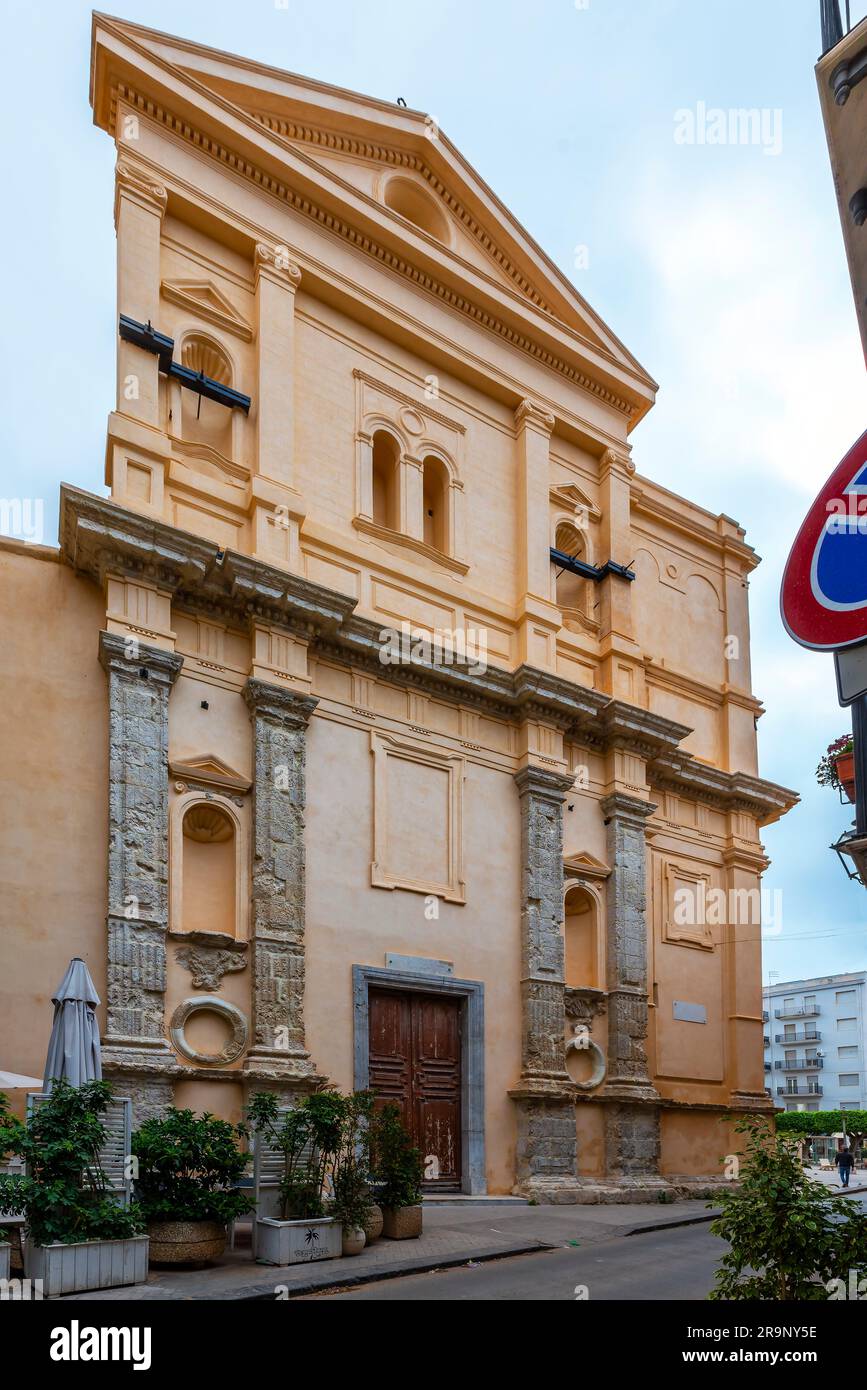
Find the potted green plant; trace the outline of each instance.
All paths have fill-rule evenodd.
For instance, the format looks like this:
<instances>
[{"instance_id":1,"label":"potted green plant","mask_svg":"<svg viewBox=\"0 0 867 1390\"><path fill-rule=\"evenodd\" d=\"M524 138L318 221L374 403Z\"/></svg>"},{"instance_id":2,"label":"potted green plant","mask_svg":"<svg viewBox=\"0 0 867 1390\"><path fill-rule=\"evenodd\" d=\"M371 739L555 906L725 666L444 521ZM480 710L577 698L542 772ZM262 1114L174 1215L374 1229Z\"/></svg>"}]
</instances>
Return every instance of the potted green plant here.
<instances>
[{"instance_id":1,"label":"potted green plant","mask_svg":"<svg viewBox=\"0 0 867 1390\"><path fill-rule=\"evenodd\" d=\"M833 787L842 792L850 803L854 803L856 799L854 761L854 743L852 733L840 737L829 745L816 770L816 778L819 785Z\"/></svg>"},{"instance_id":2,"label":"potted green plant","mask_svg":"<svg viewBox=\"0 0 867 1390\"><path fill-rule=\"evenodd\" d=\"M225 1248L227 1224L253 1207L250 1194L237 1186L246 1171L250 1156L239 1149L239 1142L247 1138L247 1127L221 1120L207 1113L198 1116L192 1111L172 1109L161 1116L147 1119L132 1136L132 1152L137 1165L136 1190L151 1241L151 1261L162 1264L204 1264L219 1258Z\"/></svg>"},{"instance_id":3,"label":"potted green plant","mask_svg":"<svg viewBox=\"0 0 867 1390\"><path fill-rule=\"evenodd\" d=\"M336 1155L332 1173L332 1198L329 1211L340 1224L342 1231L342 1252L344 1256L361 1254L367 1242L367 1229L376 1229L370 1185L370 1125L373 1113L374 1095L369 1091L357 1091L345 1098L344 1115L340 1144ZM382 1217L379 1213L380 1229Z\"/></svg>"},{"instance_id":4,"label":"potted green plant","mask_svg":"<svg viewBox=\"0 0 867 1390\"><path fill-rule=\"evenodd\" d=\"M325 1208L325 1177L331 1174L340 1148L346 1117L346 1101L337 1091L326 1090L304 1097L296 1107L281 1115L276 1097L271 1093L259 1093L250 1099L248 1119L253 1129L255 1143L269 1146L281 1156L283 1169L280 1185L280 1218L256 1216L256 1257L259 1262L280 1265L317 1261L340 1256L342 1248L342 1226Z\"/></svg>"},{"instance_id":5,"label":"potted green plant","mask_svg":"<svg viewBox=\"0 0 867 1390\"><path fill-rule=\"evenodd\" d=\"M416 1238L422 1234L422 1197L421 1186L424 1170L421 1154L413 1145L403 1125L398 1107L387 1103L375 1114L371 1130L372 1169L376 1184L377 1199L383 1211L383 1236L392 1239Z\"/></svg>"},{"instance_id":6,"label":"potted green plant","mask_svg":"<svg viewBox=\"0 0 867 1390\"><path fill-rule=\"evenodd\" d=\"M111 1086L101 1081L74 1087L63 1081L55 1081L49 1094L23 1123L11 1115L5 1103L0 1108L0 1152L18 1156L26 1166L23 1174L0 1174L0 1210L22 1212L25 1218L24 1260L26 1277L41 1281L44 1297L145 1282L148 1266L148 1241L141 1212L135 1204L125 1209L110 1192L99 1158L107 1134L102 1119L112 1099Z\"/></svg>"}]
</instances>

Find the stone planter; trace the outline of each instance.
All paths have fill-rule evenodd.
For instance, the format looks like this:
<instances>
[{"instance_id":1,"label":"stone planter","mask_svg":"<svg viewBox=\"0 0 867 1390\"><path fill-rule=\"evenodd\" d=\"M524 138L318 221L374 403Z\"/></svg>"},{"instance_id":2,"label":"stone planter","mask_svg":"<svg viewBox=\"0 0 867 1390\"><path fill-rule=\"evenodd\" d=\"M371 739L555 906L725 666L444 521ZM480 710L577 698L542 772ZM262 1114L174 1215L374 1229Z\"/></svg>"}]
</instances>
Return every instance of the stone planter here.
<instances>
[{"instance_id":1,"label":"stone planter","mask_svg":"<svg viewBox=\"0 0 867 1390\"><path fill-rule=\"evenodd\" d=\"M365 1247L366 1243L366 1235L364 1230L360 1228L355 1228L347 1232L344 1230L342 1234L342 1250L341 1252L343 1256L351 1256L360 1255Z\"/></svg>"},{"instance_id":2,"label":"stone planter","mask_svg":"<svg viewBox=\"0 0 867 1390\"><path fill-rule=\"evenodd\" d=\"M366 1243L368 1246L381 1237L383 1228L383 1213L381 1207L373 1203L370 1213L363 1229L366 1237Z\"/></svg>"},{"instance_id":3,"label":"stone planter","mask_svg":"<svg viewBox=\"0 0 867 1390\"><path fill-rule=\"evenodd\" d=\"M224 1252L227 1236L225 1227L222 1223L209 1221L193 1222L171 1221L148 1223L148 1233L150 1240L150 1259L152 1264L169 1265L177 1264L202 1266L218 1259Z\"/></svg>"},{"instance_id":4,"label":"stone planter","mask_svg":"<svg viewBox=\"0 0 867 1390\"><path fill-rule=\"evenodd\" d=\"M418 1204L413 1206L397 1208L383 1207L383 1236L389 1239L399 1240L417 1238L422 1235L422 1205Z\"/></svg>"},{"instance_id":5,"label":"stone planter","mask_svg":"<svg viewBox=\"0 0 867 1390\"><path fill-rule=\"evenodd\" d=\"M10 1268L11 1246L7 1243L0 1243L0 1280L8 1280L10 1273Z\"/></svg>"},{"instance_id":6,"label":"stone planter","mask_svg":"<svg viewBox=\"0 0 867 1390\"><path fill-rule=\"evenodd\" d=\"M29 1240L24 1242L24 1260L25 1274L28 1279L41 1281L43 1298L100 1289L140 1284L146 1281L148 1270L148 1236L140 1236L121 1240L89 1241L72 1244L54 1243L44 1247L34 1245Z\"/></svg>"},{"instance_id":7,"label":"stone planter","mask_svg":"<svg viewBox=\"0 0 867 1390\"><path fill-rule=\"evenodd\" d=\"M257 1221L257 1262L276 1265L283 1265L312 1262L339 1257L342 1252L342 1229L340 1224L330 1217L285 1221L260 1217Z\"/></svg>"}]
</instances>

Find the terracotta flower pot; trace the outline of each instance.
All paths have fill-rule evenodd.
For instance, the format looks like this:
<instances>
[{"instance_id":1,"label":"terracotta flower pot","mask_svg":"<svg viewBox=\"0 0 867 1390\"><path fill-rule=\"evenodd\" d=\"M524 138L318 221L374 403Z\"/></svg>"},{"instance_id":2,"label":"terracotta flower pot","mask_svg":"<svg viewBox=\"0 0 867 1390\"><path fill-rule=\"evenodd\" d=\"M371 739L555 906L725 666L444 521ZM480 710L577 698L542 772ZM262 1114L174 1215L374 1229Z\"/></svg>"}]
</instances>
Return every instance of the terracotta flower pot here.
<instances>
[{"instance_id":1,"label":"terracotta flower pot","mask_svg":"<svg viewBox=\"0 0 867 1390\"><path fill-rule=\"evenodd\" d=\"M422 1233L422 1205L417 1205L398 1208L383 1208L383 1235L387 1238L396 1240L418 1238Z\"/></svg>"},{"instance_id":2,"label":"terracotta flower pot","mask_svg":"<svg viewBox=\"0 0 867 1390\"><path fill-rule=\"evenodd\" d=\"M174 1221L150 1223L147 1227L150 1240L150 1259L153 1264L178 1264L201 1265L217 1260L225 1249L227 1235L225 1226L217 1222L189 1222Z\"/></svg>"},{"instance_id":3,"label":"terracotta flower pot","mask_svg":"<svg viewBox=\"0 0 867 1390\"><path fill-rule=\"evenodd\" d=\"M377 1204L373 1204L370 1209L370 1213L364 1227L367 1245L370 1245L381 1237L383 1229L383 1213L381 1208Z\"/></svg>"},{"instance_id":4,"label":"terracotta flower pot","mask_svg":"<svg viewBox=\"0 0 867 1390\"><path fill-rule=\"evenodd\" d=\"M837 775L844 794L850 803L854 803L856 799L854 756L853 751L839 755L835 760Z\"/></svg>"}]
</instances>

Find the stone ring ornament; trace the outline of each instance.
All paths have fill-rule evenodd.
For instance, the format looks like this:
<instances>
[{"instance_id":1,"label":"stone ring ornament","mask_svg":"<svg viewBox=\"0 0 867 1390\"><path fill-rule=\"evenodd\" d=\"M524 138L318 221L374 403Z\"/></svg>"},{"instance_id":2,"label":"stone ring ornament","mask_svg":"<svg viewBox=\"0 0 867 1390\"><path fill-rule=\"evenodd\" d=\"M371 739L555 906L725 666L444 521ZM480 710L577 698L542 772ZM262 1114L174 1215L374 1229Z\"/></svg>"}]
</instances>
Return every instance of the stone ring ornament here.
<instances>
[{"instance_id":1,"label":"stone ring ornament","mask_svg":"<svg viewBox=\"0 0 867 1390\"><path fill-rule=\"evenodd\" d=\"M589 1079L585 1081L572 1081L578 1090L587 1091L597 1088L605 1080L607 1069L605 1057L601 1049L587 1034L585 1025L579 1023L574 1025L574 1036L567 1041L565 1050L567 1057L571 1051L580 1052L592 1052L595 1056L595 1062L594 1069Z\"/></svg>"},{"instance_id":2,"label":"stone ring ornament","mask_svg":"<svg viewBox=\"0 0 867 1390\"><path fill-rule=\"evenodd\" d=\"M220 1065L235 1061L244 1051L247 1045L249 1028L247 1018L237 1007L214 995L201 995L188 998L179 1005L172 1016L170 1027L172 1043L178 1052L190 1061L203 1065ZM185 1038L185 1026L190 1017L196 1013L205 1011L215 1013L229 1023L232 1032L221 1051L215 1054L198 1052Z\"/></svg>"}]
</instances>

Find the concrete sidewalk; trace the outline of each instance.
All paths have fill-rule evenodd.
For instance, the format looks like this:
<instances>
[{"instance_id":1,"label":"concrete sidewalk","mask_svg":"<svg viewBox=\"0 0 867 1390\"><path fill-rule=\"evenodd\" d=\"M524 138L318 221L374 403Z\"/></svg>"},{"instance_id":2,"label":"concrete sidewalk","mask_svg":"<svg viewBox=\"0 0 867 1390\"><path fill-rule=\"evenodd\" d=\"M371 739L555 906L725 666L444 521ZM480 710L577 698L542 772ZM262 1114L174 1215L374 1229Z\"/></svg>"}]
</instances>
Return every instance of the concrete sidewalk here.
<instances>
[{"instance_id":1,"label":"concrete sidewalk","mask_svg":"<svg viewBox=\"0 0 867 1390\"><path fill-rule=\"evenodd\" d=\"M67 1296L63 1301L230 1300L285 1298L415 1273L553 1249L597 1244L617 1236L712 1220L714 1213L704 1200L684 1201L672 1206L657 1203L621 1205L533 1206L519 1201L505 1202L494 1199L465 1205L425 1203L424 1232L419 1240L395 1241L380 1239L359 1256L285 1267L254 1264L248 1244L229 1251L213 1267L198 1271L152 1270L146 1285Z\"/></svg>"}]
</instances>

